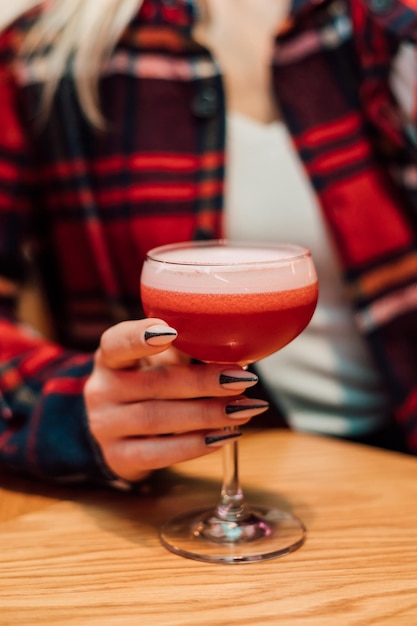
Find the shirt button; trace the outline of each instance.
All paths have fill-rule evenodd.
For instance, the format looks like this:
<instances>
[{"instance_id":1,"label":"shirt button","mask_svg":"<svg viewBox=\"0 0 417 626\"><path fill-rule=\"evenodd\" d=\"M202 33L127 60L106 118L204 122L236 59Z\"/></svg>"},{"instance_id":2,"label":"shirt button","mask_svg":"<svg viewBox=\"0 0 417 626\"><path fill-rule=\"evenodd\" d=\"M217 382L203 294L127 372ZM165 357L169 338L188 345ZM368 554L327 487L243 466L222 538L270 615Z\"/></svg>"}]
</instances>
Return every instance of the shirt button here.
<instances>
[{"instance_id":1,"label":"shirt button","mask_svg":"<svg viewBox=\"0 0 417 626\"><path fill-rule=\"evenodd\" d=\"M206 119L213 117L217 113L219 106L219 97L216 88L209 86L203 86L197 93L191 103L191 109L195 116L199 118Z\"/></svg>"},{"instance_id":2,"label":"shirt button","mask_svg":"<svg viewBox=\"0 0 417 626\"><path fill-rule=\"evenodd\" d=\"M393 8L393 1L391 0L370 0L369 5L370 9L375 13L378 14L382 14L387 12Z\"/></svg>"}]
</instances>

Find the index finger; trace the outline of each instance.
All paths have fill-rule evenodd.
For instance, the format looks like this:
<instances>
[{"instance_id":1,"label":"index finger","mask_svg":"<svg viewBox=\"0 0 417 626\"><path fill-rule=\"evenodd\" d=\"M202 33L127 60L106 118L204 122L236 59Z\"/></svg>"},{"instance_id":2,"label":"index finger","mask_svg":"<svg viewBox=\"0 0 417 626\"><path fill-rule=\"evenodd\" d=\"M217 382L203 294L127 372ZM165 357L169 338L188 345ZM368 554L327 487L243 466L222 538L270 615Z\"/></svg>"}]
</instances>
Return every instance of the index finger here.
<instances>
[{"instance_id":1,"label":"index finger","mask_svg":"<svg viewBox=\"0 0 417 626\"><path fill-rule=\"evenodd\" d=\"M169 347L177 336L177 331L169 326L162 320L158 318L146 318L141 320L125 321L108 328L101 337L96 359L105 366L112 369L120 369L134 367L140 359L161 352Z\"/></svg>"}]
</instances>

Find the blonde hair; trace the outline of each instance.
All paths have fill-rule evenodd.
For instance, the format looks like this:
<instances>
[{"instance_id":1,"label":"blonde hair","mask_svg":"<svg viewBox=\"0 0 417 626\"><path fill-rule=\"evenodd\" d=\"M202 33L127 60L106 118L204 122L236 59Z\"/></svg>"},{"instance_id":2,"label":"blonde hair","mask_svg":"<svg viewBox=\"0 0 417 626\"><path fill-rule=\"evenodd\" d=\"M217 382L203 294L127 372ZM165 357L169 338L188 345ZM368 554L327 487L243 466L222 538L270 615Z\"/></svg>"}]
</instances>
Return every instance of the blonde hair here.
<instances>
[{"instance_id":1,"label":"blonde hair","mask_svg":"<svg viewBox=\"0 0 417 626\"><path fill-rule=\"evenodd\" d=\"M103 120L99 106L97 86L101 68L109 56L122 33L142 4L143 0L49 0L45 3L38 0L13 0L0 10L0 32L29 9L39 8L39 16L23 47L23 52L33 52L52 44L51 51L48 55L48 76L44 91L44 104L48 109L58 84L65 72L70 59L78 96L83 110L89 120L96 126L103 126Z\"/></svg>"}]
</instances>

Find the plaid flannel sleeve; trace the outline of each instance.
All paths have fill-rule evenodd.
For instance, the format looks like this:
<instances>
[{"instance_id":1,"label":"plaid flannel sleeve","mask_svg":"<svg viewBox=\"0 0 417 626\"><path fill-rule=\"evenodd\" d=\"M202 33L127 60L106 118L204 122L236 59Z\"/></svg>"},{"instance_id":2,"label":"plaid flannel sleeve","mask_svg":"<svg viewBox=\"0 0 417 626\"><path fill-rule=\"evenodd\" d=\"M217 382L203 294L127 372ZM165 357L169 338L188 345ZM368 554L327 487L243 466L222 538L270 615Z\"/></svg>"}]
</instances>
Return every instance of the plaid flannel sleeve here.
<instances>
[{"instance_id":1,"label":"plaid flannel sleeve","mask_svg":"<svg viewBox=\"0 0 417 626\"><path fill-rule=\"evenodd\" d=\"M99 449L89 432L82 392L84 383L92 368L92 356L72 353L7 321L0 320L0 463L9 469L48 480L78 482L82 481L117 484L117 480L104 463Z\"/></svg>"},{"instance_id":2,"label":"plaid flannel sleeve","mask_svg":"<svg viewBox=\"0 0 417 626\"><path fill-rule=\"evenodd\" d=\"M104 463L98 447L89 432L82 392L84 382L92 367L92 355L74 354L23 329L16 320L18 285L24 276L23 240L31 217L31 207L28 190L31 176L30 153L24 130L19 123L16 90L0 47L0 465L29 475L58 480L107 482L116 480Z\"/></svg>"}]
</instances>

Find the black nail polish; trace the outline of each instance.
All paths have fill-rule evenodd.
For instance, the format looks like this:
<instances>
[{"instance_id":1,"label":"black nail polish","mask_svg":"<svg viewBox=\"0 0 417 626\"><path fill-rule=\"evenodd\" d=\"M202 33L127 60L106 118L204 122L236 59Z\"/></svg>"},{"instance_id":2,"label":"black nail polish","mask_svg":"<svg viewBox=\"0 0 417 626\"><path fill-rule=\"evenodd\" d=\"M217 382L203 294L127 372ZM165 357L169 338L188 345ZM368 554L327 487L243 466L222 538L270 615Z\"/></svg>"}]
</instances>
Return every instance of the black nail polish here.
<instances>
[{"instance_id":1,"label":"black nail polish","mask_svg":"<svg viewBox=\"0 0 417 626\"><path fill-rule=\"evenodd\" d=\"M144 336L145 341L147 341L150 339L157 337L169 337L176 336L177 333L173 330L168 328L167 330L161 331L157 331L155 332L148 330L145 331Z\"/></svg>"},{"instance_id":2,"label":"black nail polish","mask_svg":"<svg viewBox=\"0 0 417 626\"><path fill-rule=\"evenodd\" d=\"M231 414L242 411L249 410L265 409L269 408L269 403L265 402L260 403L252 404L240 404L226 405L225 410L226 414Z\"/></svg>"},{"instance_id":3,"label":"black nail polish","mask_svg":"<svg viewBox=\"0 0 417 626\"><path fill-rule=\"evenodd\" d=\"M231 376L224 374L220 374L219 381L220 385L227 384L237 383L244 382L242 383L249 382L257 382L258 378L255 374L251 375L246 374L240 377L241 376Z\"/></svg>"},{"instance_id":4,"label":"black nail polish","mask_svg":"<svg viewBox=\"0 0 417 626\"><path fill-rule=\"evenodd\" d=\"M205 441L206 445L214 445L220 442L225 441L230 439L234 439L240 437L242 433L240 432L232 431L234 432L228 432L224 434L208 436L205 437Z\"/></svg>"}]
</instances>

